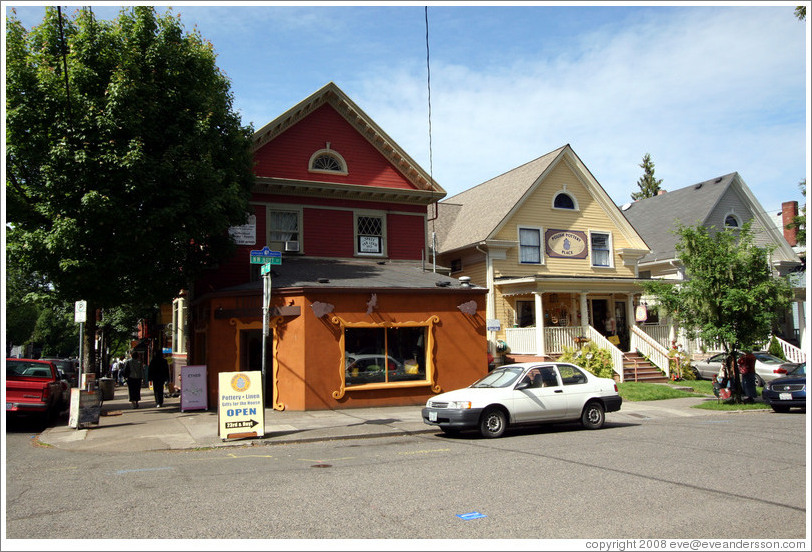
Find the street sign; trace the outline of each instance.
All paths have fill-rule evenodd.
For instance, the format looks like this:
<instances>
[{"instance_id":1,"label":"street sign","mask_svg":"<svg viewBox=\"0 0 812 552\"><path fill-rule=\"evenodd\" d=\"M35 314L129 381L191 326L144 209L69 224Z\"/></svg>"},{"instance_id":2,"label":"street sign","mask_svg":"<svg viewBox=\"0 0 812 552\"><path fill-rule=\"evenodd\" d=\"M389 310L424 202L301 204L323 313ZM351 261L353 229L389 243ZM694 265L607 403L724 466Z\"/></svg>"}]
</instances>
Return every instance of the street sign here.
<instances>
[{"instance_id":1,"label":"street sign","mask_svg":"<svg viewBox=\"0 0 812 552\"><path fill-rule=\"evenodd\" d=\"M85 323L87 320L87 300L75 301L75 323Z\"/></svg>"},{"instance_id":2,"label":"street sign","mask_svg":"<svg viewBox=\"0 0 812 552\"><path fill-rule=\"evenodd\" d=\"M260 250L250 250L250 264L264 264L268 263L277 265L281 265L281 252L277 251L271 251L267 246Z\"/></svg>"},{"instance_id":3,"label":"street sign","mask_svg":"<svg viewBox=\"0 0 812 552\"><path fill-rule=\"evenodd\" d=\"M262 265L260 272L263 276L270 273L271 272L271 268L274 263L273 262L269 262L267 263ZM280 263L282 262L278 263L276 264L282 264Z\"/></svg>"}]
</instances>

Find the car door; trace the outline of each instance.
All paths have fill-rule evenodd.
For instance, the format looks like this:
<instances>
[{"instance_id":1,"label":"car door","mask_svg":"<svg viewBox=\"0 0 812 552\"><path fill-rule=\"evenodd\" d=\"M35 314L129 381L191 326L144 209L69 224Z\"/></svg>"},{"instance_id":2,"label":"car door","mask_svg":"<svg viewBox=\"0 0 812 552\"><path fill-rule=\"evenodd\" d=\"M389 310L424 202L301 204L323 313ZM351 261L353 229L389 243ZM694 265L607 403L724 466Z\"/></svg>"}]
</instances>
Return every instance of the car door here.
<instances>
[{"instance_id":1,"label":"car door","mask_svg":"<svg viewBox=\"0 0 812 552\"><path fill-rule=\"evenodd\" d=\"M516 423L547 421L562 419L567 416L567 398L554 365L532 367L518 383L526 383L527 387L514 390L513 412Z\"/></svg>"},{"instance_id":2,"label":"car door","mask_svg":"<svg viewBox=\"0 0 812 552\"><path fill-rule=\"evenodd\" d=\"M711 379L716 376L721 368L727 353L720 353L705 359L694 362L694 365L702 378L705 379Z\"/></svg>"}]
</instances>

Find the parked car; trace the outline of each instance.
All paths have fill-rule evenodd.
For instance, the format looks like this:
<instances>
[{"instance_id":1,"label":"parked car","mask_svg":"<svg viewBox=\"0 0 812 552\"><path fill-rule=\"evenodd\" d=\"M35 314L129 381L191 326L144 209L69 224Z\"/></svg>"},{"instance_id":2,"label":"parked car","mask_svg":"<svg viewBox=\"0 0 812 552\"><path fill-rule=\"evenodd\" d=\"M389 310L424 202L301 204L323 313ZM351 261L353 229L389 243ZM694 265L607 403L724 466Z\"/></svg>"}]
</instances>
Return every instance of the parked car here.
<instances>
[{"instance_id":1,"label":"parked car","mask_svg":"<svg viewBox=\"0 0 812 552\"><path fill-rule=\"evenodd\" d=\"M391 380L395 375L404 373L404 364L391 356L386 356L382 354L351 354L347 353L346 357L345 380L347 384L355 384L374 383L386 381L384 374L384 366L388 371L388 376Z\"/></svg>"},{"instance_id":2,"label":"parked car","mask_svg":"<svg viewBox=\"0 0 812 552\"><path fill-rule=\"evenodd\" d=\"M765 383L786 375L787 373L795 368L797 364L785 361L766 352L761 351L757 351L753 353L756 358L756 386L763 387ZM703 360L694 361L691 365L695 375L701 379L711 379L717 375L721 368L728 353L723 352L714 354Z\"/></svg>"},{"instance_id":3,"label":"parked car","mask_svg":"<svg viewBox=\"0 0 812 552\"><path fill-rule=\"evenodd\" d=\"M786 376L775 379L767 383L762 391L762 397L766 403L770 405L775 412L782 413L788 412L790 408L797 407L806 410L806 362L799 365Z\"/></svg>"},{"instance_id":4,"label":"parked car","mask_svg":"<svg viewBox=\"0 0 812 552\"><path fill-rule=\"evenodd\" d=\"M56 358L43 358L40 360L45 360L53 363L57 368L59 370L68 377L68 381L71 387L78 387L78 372L77 367L74 361L70 359Z\"/></svg>"},{"instance_id":5,"label":"parked car","mask_svg":"<svg viewBox=\"0 0 812 552\"><path fill-rule=\"evenodd\" d=\"M483 437L500 437L509 426L550 422L580 421L586 429L600 429L605 423L605 413L619 410L622 402L616 383L612 379L600 378L574 365L566 363L519 363L500 367L468 387L440 394L428 400L422 411L424 423L437 426L446 433L454 433L467 429L478 429Z\"/></svg>"},{"instance_id":6,"label":"parked car","mask_svg":"<svg viewBox=\"0 0 812 552\"><path fill-rule=\"evenodd\" d=\"M64 406L64 383L60 378L56 367L52 362L41 360L6 358L6 412L7 416L31 415L39 418L41 422L46 423L54 417Z\"/></svg>"}]
</instances>

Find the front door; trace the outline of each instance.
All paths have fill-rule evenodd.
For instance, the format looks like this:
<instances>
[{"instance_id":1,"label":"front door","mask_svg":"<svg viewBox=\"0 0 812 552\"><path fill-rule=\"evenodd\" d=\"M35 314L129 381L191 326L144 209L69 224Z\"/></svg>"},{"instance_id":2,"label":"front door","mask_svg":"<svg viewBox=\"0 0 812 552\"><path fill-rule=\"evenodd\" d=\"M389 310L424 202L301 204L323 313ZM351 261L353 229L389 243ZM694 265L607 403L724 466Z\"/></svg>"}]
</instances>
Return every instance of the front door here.
<instances>
[{"instance_id":1,"label":"front door","mask_svg":"<svg viewBox=\"0 0 812 552\"><path fill-rule=\"evenodd\" d=\"M629 329L626 317L626 301L616 301L614 305L615 313L615 321L616 331L620 341L619 348L623 351L630 351L630 340Z\"/></svg>"},{"instance_id":2,"label":"front door","mask_svg":"<svg viewBox=\"0 0 812 552\"><path fill-rule=\"evenodd\" d=\"M609 301L606 299L590 299L591 309L591 325L604 336L614 335L615 326L613 317L609 308Z\"/></svg>"}]
</instances>

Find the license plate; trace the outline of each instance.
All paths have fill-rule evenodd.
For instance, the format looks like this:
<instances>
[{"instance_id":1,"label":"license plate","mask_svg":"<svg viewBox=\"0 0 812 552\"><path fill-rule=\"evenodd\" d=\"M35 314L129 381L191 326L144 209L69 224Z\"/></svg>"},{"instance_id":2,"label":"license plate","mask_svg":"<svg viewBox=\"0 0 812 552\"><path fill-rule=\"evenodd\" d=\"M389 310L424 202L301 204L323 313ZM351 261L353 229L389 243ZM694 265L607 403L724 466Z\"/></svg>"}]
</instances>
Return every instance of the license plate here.
<instances>
[{"instance_id":1,"label":"license plate","mask_svg":"<svg viewBox=\"0 0 812 552\"><path fill-rule=\"evenodd\" d=\"M779 400L792 400L793 398L791 393L780 393L779 396Z\"/></svg>"},{"instance_id":2,"label":"license plate","mask_svg":"<svg viewBox=\"0 0 812 552\"><path fill-rule=\"evenodd\" d=\"M430 411L429 414L429 421L437 422L437 412L433 411Z\"/></svg>"}]
</instances>

